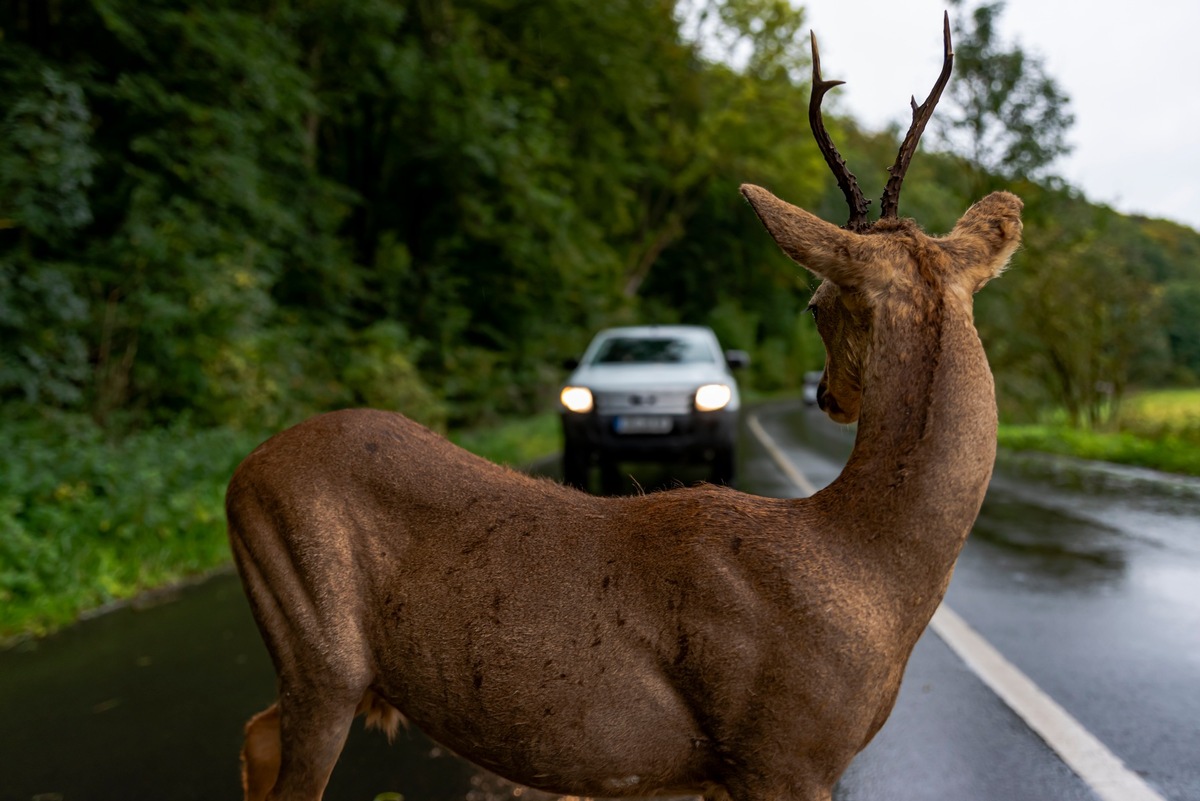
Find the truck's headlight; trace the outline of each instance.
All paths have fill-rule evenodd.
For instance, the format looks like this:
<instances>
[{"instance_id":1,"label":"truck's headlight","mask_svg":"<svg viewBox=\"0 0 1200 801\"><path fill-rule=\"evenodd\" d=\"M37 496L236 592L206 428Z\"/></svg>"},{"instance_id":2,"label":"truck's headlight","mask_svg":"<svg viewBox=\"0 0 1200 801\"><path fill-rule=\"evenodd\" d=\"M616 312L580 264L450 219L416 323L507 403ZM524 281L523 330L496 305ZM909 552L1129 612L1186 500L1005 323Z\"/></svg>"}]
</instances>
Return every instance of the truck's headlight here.
<instances>
[{"instance_id":1,"label":"truck's headlight","mask_svg":"<svg viewBox=\"0 0 1200 801\"><path fill-rule=\"evenodd\" d=\"M564 407L572 412L579 413L585 413L589 411L593 408L594 403L592 394L590 390L584 387L578 387L568 386L563 388L560 395L560 399Z\"/></svg>"},{"instance_id":2,"label":"truck's headlight","mask_svg":"<svg viewBox=\"0 0 1200 801\"><path fill-rule=\"evenodd\" d=\"M732 397L732 391L729 386L722 384L710 384L701 386L696 392L695 405L699 411L714 411L724 408L730 401Z\"/></svg>"}]
</instances>

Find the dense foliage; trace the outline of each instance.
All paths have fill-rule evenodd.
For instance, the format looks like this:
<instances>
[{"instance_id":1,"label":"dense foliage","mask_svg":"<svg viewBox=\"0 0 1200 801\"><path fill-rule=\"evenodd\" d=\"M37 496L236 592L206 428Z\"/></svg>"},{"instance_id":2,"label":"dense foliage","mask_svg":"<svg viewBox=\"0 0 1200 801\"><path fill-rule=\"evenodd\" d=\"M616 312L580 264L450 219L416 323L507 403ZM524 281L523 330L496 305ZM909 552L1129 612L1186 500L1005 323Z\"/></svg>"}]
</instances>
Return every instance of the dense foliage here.
<instances>
[{"instance_id":1,"label":"dense foliage","mask_svg":"<svg viewBox=\"0 0 1200 801\"><path fill-rule=\"evenodd\" d=\"M10 418L0 421L0 562L0 640L22 631L38 632L71 621L79 611L228 562L223 507L224 488L236 463L255 443L255 437L226 428L197 431L183 424L137 432L112 442L89 417L58 414L45 418Z\"/></svg>"},{"instance_id":2,"label":"dense foliage","mask_svg":"<svg viewBox=\"0 0 1200 801\"><path fill-rule=\"evenodd\" d=\"M199 423L276 426L323 408L356 404L398 407L435 424L534 408L558 378L557 367L599 325L646 314L703 319L721 297L777 296L790 282L739 207L738 180L774 176L796 186L815 185L814 157L796 143L780 148L758 120L774 107L791 129L801 128L787 78L765 58L759 80L704 66L680 36L670 3L578 3L217 2L183 11L177 2L19 0L0 11L0 70L12 98L0 135L0 328L4 336L0 398L87 411L104 424L115 414L143 423L190 412ZM710 247L682 285L709 291L681 308L674 297L645 299L667 249L678 246L699 216L719 216L723 237L743 235L746 251L732 256ZM785 302L776 337L789 349L800 298ZM738 276L732 287L713 273Z\"/></svg>"},{"instance_id":3,"label":"dense foliage","mask_svg":"<svg viewBox=\"0 0 1200 801\"><path fill-rule=\"evenodd\" d=\"M601 325L645 321L709 323L728 345L752 352L747 386L768 392L793 387L822 360L821 346L805 314L811 279L779 253L736 191L741 182L760 183L830 220L843 220L846 208L810 137L803 12L783 0L248 0L10 0L0 5L0 317L0 603L50 604L78 581L85 605L221 560L219 494L232 467L258 437L320 410L353 405L399 409L436 427L453 428L547 408L567 358ZM1044 409L1061 409L1074 424L1110 421L1131 385L1194 384L1200 376L1200 234L1170 222L1127 217L1093 204L1051 176L1071 118L1065 98L1035 59L996 39L997 1L968 10L958 3L958 74L946 99L940 153L921 152L908 174L901 212L942 233L986 190L1010 187L1025 199L1026 244L1007 275L979 296L978 321L998 376L1003 412L1011 420L1035 420ZM902 131L865 132L830 111L826 121L869 197L878 197ZM721 48L737 55L729 64L706 55Z\"/></svg>"},{"instance_id":4,"label":"dense foliage","mask_svg":"<svg viewBox=\"0 0 1200 801\"><path fill-rule=\"evenodd\" d=\"M0 71L7 97L0 130L0 400L85 412L105 426L141 426L188 415L197 424L272 429L321 409L356 404L401 408L438 426L542 407L560 376L557 366L601 324L638 320L706 322L757 358L749 380L764 390L792 386L821 350L802 314L808 279L776 252L736 193L741 181L761 182L835 220L845 212L807 133L802 14L781 0L572 3L568 1L222 0L186 7L174 0L15 0L0 10ZM1067 188L1030 182L1062 148L1066 101L1035 60L994 40L995 3L960 14L959 75L945 140L962 133L964 157L924 155L913 169L902 210L943 231L980 192L1005 184L1027 197L1027 246L981 320L1003 374L1007 413L1026 416L1049 402L1094 422L1129 383L1194 379L1200 367L1196 233L1162 222L1126 218L1088 203ZM895 153L895 132L869 136L834 120L835 134L870 191ZM737 67L705 60L684 29L742 53Z\"/></svg>"}]
</instances>

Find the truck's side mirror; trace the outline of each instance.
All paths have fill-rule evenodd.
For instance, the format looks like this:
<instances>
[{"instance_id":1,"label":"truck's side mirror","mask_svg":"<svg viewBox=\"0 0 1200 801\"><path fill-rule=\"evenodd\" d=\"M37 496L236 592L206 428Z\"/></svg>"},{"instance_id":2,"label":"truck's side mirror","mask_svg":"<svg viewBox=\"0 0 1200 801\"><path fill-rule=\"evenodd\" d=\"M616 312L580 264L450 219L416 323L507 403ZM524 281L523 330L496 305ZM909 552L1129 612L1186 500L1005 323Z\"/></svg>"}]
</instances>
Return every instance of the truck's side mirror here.
<instances>
[{"instance_id":1,"label":"truck's side mirror","mask_svg":"<svg viewBox=\"0 0 1200 801\"><path fill-rule=\"evenodd\" d=\"M724 352L726 362L731 369L739 369L749 366L750 362L750 355L744 350L731 349Z\"/></svg>"}]
</instances>

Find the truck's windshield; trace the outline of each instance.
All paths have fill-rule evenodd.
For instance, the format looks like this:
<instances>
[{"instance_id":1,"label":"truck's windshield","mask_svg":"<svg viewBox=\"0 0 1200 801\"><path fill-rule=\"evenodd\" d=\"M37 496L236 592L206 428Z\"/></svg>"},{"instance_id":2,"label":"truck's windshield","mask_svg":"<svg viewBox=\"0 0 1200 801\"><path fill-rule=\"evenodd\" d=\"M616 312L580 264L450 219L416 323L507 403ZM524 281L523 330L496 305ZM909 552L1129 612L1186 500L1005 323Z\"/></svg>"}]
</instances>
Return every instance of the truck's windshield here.
<instances>
[{"instance_id":1,"label":"truck's windshield","mask_svg":"<svg viewBox=\"0 0 1200 801\"><path fill-rule=\"evenodd\" d=\"M714 355L707 342L699 338L681 337L634 337L614 336L603 341L592 362L596 364L639 363L710 363L714 361Z\"/></svg>"}]
</instances>

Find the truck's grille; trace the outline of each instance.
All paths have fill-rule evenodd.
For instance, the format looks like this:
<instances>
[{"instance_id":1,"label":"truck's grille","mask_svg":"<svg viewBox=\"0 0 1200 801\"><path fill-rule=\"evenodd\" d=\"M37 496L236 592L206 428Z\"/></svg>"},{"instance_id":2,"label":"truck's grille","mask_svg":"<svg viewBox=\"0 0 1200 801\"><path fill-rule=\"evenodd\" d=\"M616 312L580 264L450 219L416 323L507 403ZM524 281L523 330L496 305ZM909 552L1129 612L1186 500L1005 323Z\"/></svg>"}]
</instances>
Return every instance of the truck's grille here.
<instances>
[{"instance_id":1,"label":"truck's grille","mask_svg":"<svg viewBox=\"0 0 1200 801\"><path fill-rule=\"evenodd\" d=\"M620 392L594 392L597 411L602 414L610 415L621 414L688 414L692 408L693 392L676 390L658 391L637 390Z\"/></svg>"}]
</instances>

